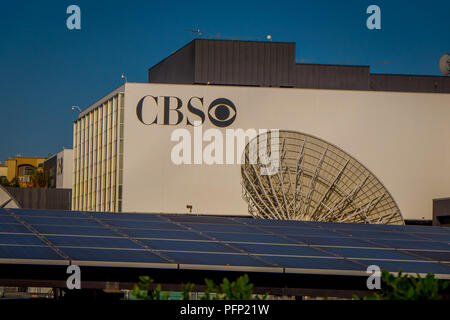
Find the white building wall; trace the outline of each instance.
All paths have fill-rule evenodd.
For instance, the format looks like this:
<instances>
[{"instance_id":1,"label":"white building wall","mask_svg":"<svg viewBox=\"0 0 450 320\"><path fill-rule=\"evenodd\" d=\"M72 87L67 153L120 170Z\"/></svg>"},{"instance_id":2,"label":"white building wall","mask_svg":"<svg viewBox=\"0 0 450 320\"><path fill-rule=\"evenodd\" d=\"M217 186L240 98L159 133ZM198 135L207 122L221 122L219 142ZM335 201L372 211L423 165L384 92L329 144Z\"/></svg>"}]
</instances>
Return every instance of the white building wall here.
<instances>
[{"instance_id":1,"label":"white building wall","mask_svg":"<svg viewBox=\"0 0 450 320\"><path fill-rule=\"evenodd\" d=\"M57 154L57 159L56 182L56 188L67 188L72 189L73 160L73 149L64 149Z\"/></svg>"},{"instance_id":2,"label":"white building wall","mask_svg":"<svg viewBox=\"0 0 450 320\"><path fill-rule=\"evenodd\" d=\"M144 84L126 83L125 88L124 142L123 175L123 200L122 211L182 213L188 212L187 204L193 205L193 213L224 214L247 214L247 204L242 198L240 165L174 165L171 160L171 151L176 142L171 142L171 134L175 128L187 128L193 135L193 128L184 121L176 126L156 124L144 125L137 119L136 108L138 101L146 95L179 97L184 102L180 110L187 116L186 102L193 96L204 98L203 110L207 115L207 107L215 98L228 98L235 104L237 111L236 121L228 128L243 128L294 130L316 136L336 145L357 159L376 175L391 193L406 219L432 218L432 199L449 196L450 186L450 136L450 94L410 93L337 90L186 85ZM144 105L144 116L152 120L152 113L157 107L147 101ZM163 110L158 106L158 121L163 121ZM202 130L213 127L207 117ZM199 119L191 115L191 119Z\"/></svg>"}]
</instances>

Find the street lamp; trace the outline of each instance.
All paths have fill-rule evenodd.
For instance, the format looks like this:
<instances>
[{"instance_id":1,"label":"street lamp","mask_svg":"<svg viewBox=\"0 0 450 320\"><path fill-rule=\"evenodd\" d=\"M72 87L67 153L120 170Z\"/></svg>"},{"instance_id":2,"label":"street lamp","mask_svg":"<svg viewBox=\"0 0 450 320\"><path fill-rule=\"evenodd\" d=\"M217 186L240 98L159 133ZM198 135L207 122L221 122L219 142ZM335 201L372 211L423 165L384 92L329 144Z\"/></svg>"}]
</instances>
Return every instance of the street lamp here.
<instances>
[{"instance_id":1,"label":"street lamp","mask_svg":"<svg viewBox=\"0 0 450 320\"><path fill-rule=\"evenodd\" d=\"M79 106L72 106L72 110L78 109L80 113L82 111Z\"/></svg>"}]
</instances>

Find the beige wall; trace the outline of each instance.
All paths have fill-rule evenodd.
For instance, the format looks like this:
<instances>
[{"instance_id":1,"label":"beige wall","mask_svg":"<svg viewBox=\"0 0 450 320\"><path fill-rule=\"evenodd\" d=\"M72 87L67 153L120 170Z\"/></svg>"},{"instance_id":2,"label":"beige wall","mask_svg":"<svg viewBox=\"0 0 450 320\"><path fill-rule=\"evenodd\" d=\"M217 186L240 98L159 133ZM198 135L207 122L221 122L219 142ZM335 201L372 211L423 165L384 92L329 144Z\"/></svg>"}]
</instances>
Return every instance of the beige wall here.
<instances>
[{"instance_id":1,"label":"beige wall","mask_svg":"<svg viewBox=\"0 0 450 320\"><path fill-rule=\"evenodd\" d=\"M295 130L316 136L336 145L357 159L376 175L391 193L406 219L432 218L432 199L450 195L450 94L435 94L331 90L238 87L217 86L139 84L127 83L125 91L124 195L123 211L153 212L187 213L186 204L192 204L194 213L229 214L247 214L247 207L242 195L240 165L174 165L170 159L171 150L176 143L169 140L174 128L187 127L184 120L179 126L144 125L136 118L136 104L145 95L164 96L168 95L180 97L184 103L182 109L187 115L186 104L191 96L204 97L204 109L205 115L210 102L217 98L224 97L233 101L237 109L236 121L228 128L255 128ZM202 129L212 128L211 124L207 118Z\"/></svg>"},{"instance_id":2,"label":"beige wall","mask_svg":"<svg viewBox=\"0 0 450 320\"><path fill-rule=\"evenodd\" d=\"M72 188L73 164L73 149L63 149L62 151L58 152L57 157L56 183L56 188Z\"/></svg>"},{"instance_id":3,"label":"beige wall","mask_svg":"<svg viewBox=\"0 0 450 320\"><path fill-rule=\"evenodd\" d=\"M7 177L8 171L8 167L6 166L0 165L0 177L2 176Z\"/></svg>"}]
</instances>

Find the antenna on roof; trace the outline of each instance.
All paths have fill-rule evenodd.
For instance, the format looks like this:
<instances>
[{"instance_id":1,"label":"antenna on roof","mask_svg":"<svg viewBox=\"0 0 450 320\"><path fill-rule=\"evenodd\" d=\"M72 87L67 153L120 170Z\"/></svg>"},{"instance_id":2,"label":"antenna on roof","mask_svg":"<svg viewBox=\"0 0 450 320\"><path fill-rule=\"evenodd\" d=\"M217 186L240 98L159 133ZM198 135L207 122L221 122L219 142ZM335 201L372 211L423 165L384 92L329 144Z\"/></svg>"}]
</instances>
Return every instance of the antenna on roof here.
<instances>
[{"instance_id":1,"label":"antenna on roof","mask_svg":"<svg viewBox=\"0 0 450 320\"><path fill-rule=\"evenodd\" d=\"M191 33L191 40L193 39L196 34L197 37L201 37L202 35L202 31L201 33L200 29L195 29L197 30L186 30Z\"/></svg>"},{"instance_id":2,"label":"antenna on roof","mask_svg":"<svg viewBox=\"0 0 450 320\"><path fill-rule=\"evenodd\" d=\"M200 34L203 35L205 38L210 39L217 39L222 40L220 39L227 40L231 40L250 41L261 41L261 38L259 37L251 37L243 39L238 36L226 35L222 34L219 32L216 34L212 34L214 35L208 34ZM267 36L266 39L268 39Z\"/></svg>"},{"instance_id":3,"label":"antenna on roof","mask_svg":"<svg viewBox=\"0 0 450 320\"><path fill-rule=\"evenodd\" d=\"M386 71L387 74L388 72L388 66L392 64L394 64L397 62L378 62L378 64L382 64L385 65Z\"/></svg>"}]
</instances>

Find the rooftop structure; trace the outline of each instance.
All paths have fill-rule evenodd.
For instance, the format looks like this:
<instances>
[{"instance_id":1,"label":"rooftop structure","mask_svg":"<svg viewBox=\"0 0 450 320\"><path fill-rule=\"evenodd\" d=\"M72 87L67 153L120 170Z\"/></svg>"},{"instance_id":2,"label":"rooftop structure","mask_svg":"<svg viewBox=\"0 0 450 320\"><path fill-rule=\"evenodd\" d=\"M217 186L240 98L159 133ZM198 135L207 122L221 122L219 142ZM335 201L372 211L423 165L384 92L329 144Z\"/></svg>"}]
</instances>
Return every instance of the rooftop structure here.
<instances>
[{"instance_id":1,"label":"rooftop structure","mask_svg":"<svg viewBox=\"0 0 450 320\"><path fill-rule=\"evenodd\" d=\"M270 42L229 40L195 39L148 70L148 82L153 83L227 85L326 89L415 92L450 93L450 77L436 76L389 74L372 74L368 66L296 63L296 44L291 42Z\"/></svg>"}]
</instances>

